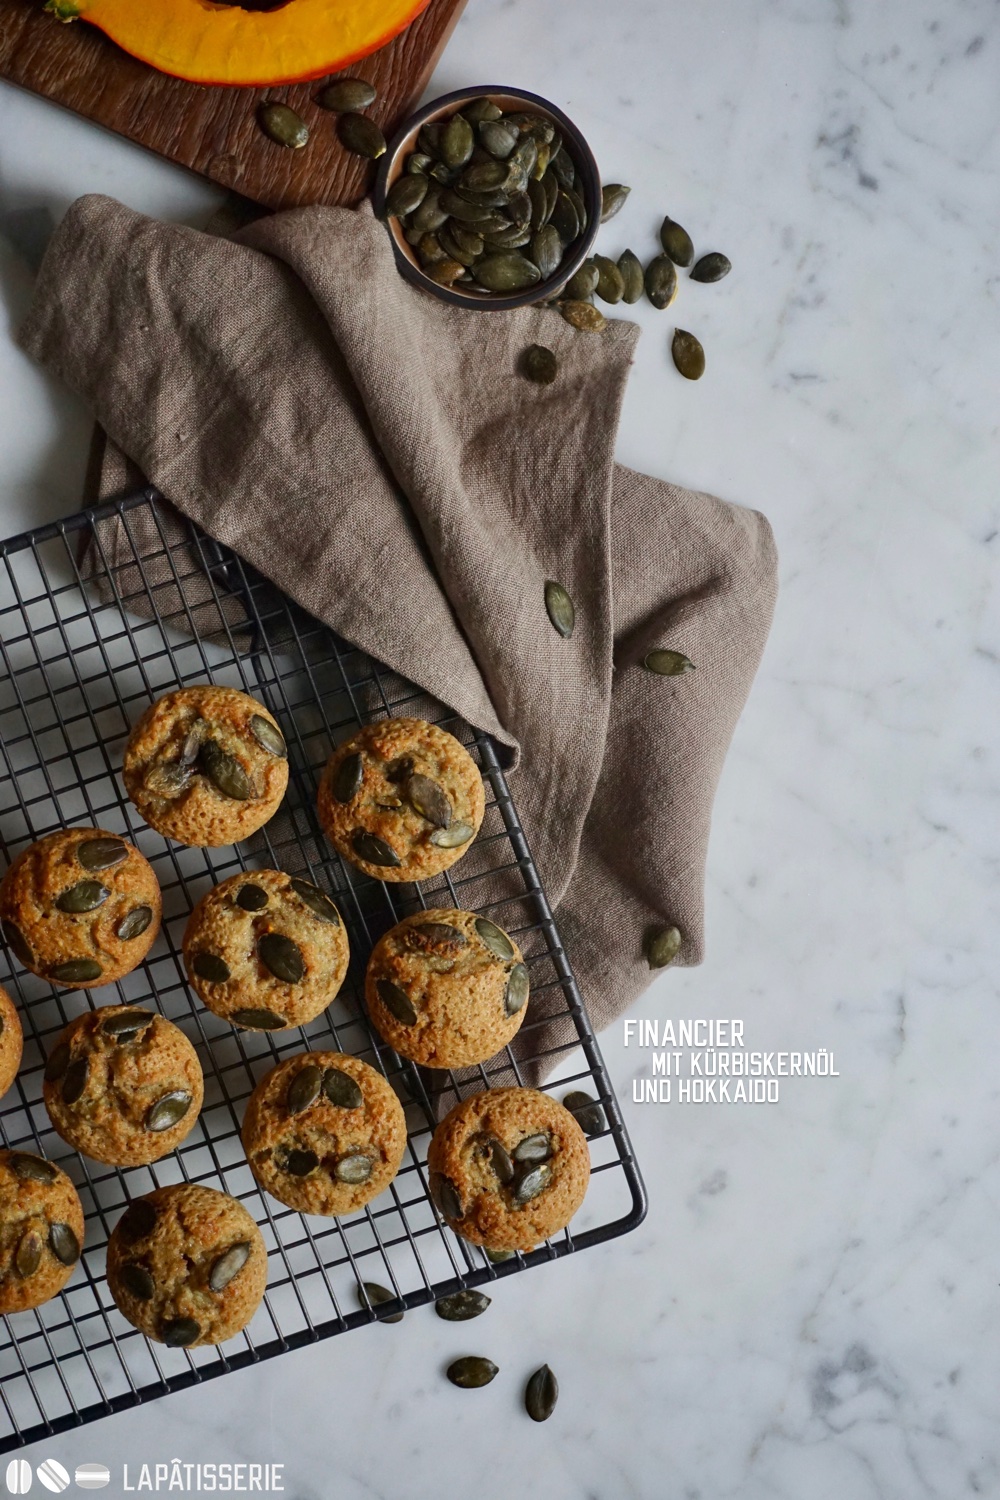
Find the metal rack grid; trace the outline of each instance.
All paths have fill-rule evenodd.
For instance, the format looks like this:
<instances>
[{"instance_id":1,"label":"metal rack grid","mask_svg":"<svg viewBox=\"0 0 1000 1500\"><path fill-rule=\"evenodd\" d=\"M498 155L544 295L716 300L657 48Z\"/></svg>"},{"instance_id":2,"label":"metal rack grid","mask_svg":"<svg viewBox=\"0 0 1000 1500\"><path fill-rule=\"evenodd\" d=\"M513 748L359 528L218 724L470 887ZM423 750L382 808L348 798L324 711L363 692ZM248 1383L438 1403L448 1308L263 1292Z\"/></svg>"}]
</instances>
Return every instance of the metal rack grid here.
<instances>
[{"instance_id":1,"label":"metal rack grid","mask_svg":"<svg viewBox=\"0 0 1000 1500\"><path fill-rule=\"evenodd\" d=\"M277 592L273 586L147 490L0 544L0 844L8 862L28 843L64 825L92 825L131 838L151 862L163 891L163 928L145 963L119 983L93 993L56 989L4 956L6 985L17 998L25 1032L24 1058L16 1083L0 1104L4 1143L45 1154L70 1174L83 1200L87 1231L83 1259L63 1293L41 1308L0 1319L0 1452L440 1297L610 1239L637 1226L645 1212L645 1194L615 1098L529 853L493 744L405 680L379 666ZM593 1173L588 1196L570 1228L533 1252L495 1264L440 1223L426 1193L426 1149L436 1119L468 1092L529 1080L539 1063L561 1072L560 1087L584 1088L601 1100L607 1127L590 1141ZM446 725L478 759L488 794L481 835L453 870L418 887L382 885L347 867L323 840L315 815L315 784L331 748L372 718L411 714ZM301 873L332 892L346 921L352 954L348 980L330 1009L301 1030L267 1034L238 1032L200 1006L186 985L180 954L184 922L197 899L220 878L257 865ZM277 817L243 846L222 849L180 848L146 827L123 793L119 766L129 727L153 698L175 686L206 681L238 687L264 702L282 725L289 747L289 792ZM409 1136L403 1164L391 1188L355 1215L337 1220L302 1217L259 1191L238 1139L242 1107L256 1082L277 1060L305 1049L352 1052L385 1073L405 1105ZM364 964L380 933L419 905L484 910L517 938L532 976L530 1009L515 1044L484 1065L455 1074L417 1069L397 1056L370 1027L362 1004ZM104 1275L106 1238L126 1203L137 1195L182 1179L221 1188L242 1201L261 1226L271 1263L266 1299L246 1331L222 1346L178 1351L148 1342L116 1311ZM199 1122L178 1151L148 1167L119 1171L78 1156L53 1132L40 1098L43 1061L65 1023L95 1003L152 1003L193 1040L206 1075L205 1103ZM380 1281L396 1295L376 1309L359 1304L363 1281Z\"/></svg>"}]
</instances>

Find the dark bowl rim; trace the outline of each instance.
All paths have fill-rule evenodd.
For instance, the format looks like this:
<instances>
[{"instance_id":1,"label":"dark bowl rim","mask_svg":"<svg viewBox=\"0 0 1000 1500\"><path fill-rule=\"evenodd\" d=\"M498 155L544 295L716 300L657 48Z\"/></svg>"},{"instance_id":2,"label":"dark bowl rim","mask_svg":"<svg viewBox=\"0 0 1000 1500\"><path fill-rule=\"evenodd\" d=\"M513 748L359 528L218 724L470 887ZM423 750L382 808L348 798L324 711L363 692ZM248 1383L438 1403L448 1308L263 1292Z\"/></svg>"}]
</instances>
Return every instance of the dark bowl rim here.
<instances>
[{"instance_id":1,"label":"dark bowl rim","mask_svg":"<svg viewBox=\"0 0 1000 1500\"><path fill-rule=\"evenodd\" d=\"M374 206L377 217L383 221L391 241L398 269L411 284L449 304L473 311L502 311L535 305L554 295L565 285L591 252L600 227L601 201L601 180L596 158L581 131L560 107L543 97L516 86L492 84L461 88L439 96L416 111L396 131L380 161L374 189ZM584 172L587 179L584 202L588 213L588 226L572 256L560 265L558 275L522 292L507 295L476 298L457 293L430 280L402 251L384 213L389 173L406 140L429 118L448 105L489 95L505 95L539 107L553 118L571 142L575 162Z\"/></svg>"}]
</instances>

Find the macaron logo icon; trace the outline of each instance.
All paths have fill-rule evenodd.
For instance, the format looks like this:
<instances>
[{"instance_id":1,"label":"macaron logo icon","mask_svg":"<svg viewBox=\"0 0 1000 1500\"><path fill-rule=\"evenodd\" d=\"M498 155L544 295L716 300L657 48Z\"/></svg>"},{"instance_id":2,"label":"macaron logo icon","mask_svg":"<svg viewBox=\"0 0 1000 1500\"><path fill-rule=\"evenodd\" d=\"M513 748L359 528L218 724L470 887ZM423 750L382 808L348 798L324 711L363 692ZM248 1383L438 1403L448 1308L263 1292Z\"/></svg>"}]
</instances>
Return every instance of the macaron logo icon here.
<instances>
[{"instance_id":1,"label":"macaron logo icon","mask_svg":"<svg viewBox=\"0 0 1000 1500\"><path fill-rule=\"evenodd\" d=\"M107 1486L110 1481L110 1471L106 1466L96 1463L80 1464L75 1471L75 1484L82 1489L98 1489Z\"/></svg>"},{"instance_id":2,"label":"macaron logo icon","mask_svg":"<svg viewBox=\"0 0 1000 1500\"><path fill-rule=\"evenodd\" d=\"M48 1459L39 1464L36 1471L39 1482L48 1490L55 1493L59 1493L67 1489L70 1483L70 1475L63 1465L54 1459Z\"/></svg>"},{"instance_id":3,"label":"macaron logo icon","mask_svg":"<svg viewBox=\"0 0 1000 1500\"><path fill-rule=\"evenodd\" d=\"M6 1485L9 1493L17 1495L28 1493L32 1486L33 1477L31 1465L24 1459L13 1459L8 1464L6 1470Z\"/></svg>"}]
</instances>

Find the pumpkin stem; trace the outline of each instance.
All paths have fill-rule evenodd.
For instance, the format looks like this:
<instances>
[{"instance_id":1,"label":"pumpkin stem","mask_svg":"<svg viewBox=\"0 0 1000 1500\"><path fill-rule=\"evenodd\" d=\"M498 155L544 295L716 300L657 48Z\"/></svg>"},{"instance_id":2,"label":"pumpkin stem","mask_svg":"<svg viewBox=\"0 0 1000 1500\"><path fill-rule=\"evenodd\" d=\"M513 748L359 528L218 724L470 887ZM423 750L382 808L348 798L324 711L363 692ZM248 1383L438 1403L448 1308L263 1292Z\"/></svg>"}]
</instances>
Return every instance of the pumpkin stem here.
<instances>
[{"instance_id":1,"label":"pumpkin stem","mask_svg":"<svg viewBox=\"0 0 1000 1500\"><path fill-rule=\"evenodd\" d=\"M81 12L81 6L78 0L46 0L43 10L53 16L60 22L68 23L78 18Z\"/></svg>"}]
</instances>

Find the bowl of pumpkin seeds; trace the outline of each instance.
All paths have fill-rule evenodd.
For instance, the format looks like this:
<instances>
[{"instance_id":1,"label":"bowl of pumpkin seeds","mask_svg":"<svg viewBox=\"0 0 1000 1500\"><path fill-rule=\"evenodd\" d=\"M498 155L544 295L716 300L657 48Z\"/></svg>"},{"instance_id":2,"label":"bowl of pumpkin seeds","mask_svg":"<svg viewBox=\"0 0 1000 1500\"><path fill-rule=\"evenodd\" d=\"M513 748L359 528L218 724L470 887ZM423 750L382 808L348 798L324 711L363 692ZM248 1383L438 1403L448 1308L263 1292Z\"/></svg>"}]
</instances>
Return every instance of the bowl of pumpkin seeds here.
<instances>
[{"instance_id":1,"label":"bowl of pumpkin seeds","mask_svg":"<svg viewBox=\"0 0 1000 1500\"><path fill-rule=\"evenodd\" d=\"M579 268L592 249L601 218L601 182L595 158L580 131L558 107L536 95L504 86L482 86L448 93L425 106L407 121L382 157L375 192L375 208L391 234L400 271L409 281L447 302L481 310L509 309L551 300Z\"/></svg>"}]
</instances>

